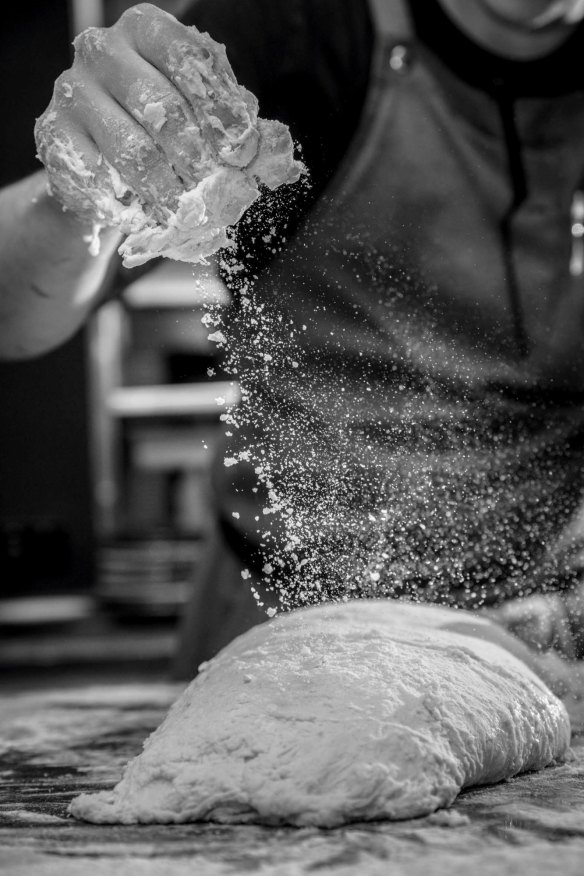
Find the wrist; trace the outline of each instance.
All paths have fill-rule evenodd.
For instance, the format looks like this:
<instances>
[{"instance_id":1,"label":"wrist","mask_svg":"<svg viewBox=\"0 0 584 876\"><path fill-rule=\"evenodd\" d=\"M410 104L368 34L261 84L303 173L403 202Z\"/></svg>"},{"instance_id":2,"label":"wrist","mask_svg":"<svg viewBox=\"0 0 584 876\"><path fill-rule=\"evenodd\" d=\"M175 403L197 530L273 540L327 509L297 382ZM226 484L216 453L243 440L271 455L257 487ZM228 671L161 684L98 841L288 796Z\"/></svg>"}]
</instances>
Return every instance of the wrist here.
<instances>
[{"instance_id":1,"label":"wrist","mask_svg":"<svg viewBox=\"0 0 584 876\"><path fill-rule=\"evenodd\" d=\"M64 231L68 232L68 239L70 246L77 246L80 252L89 257L97 255L95 251L90 252L90 243L98 232L100 241L99 253L105 254L109 258L122 239L120 232L115 227L97 226L88 218L79 215L63 206L57 198L50 192L45 171L39 171L26 181L29 187L28 210L39 215L55 233L60 235Z\"/></svg>"}]
</instances>

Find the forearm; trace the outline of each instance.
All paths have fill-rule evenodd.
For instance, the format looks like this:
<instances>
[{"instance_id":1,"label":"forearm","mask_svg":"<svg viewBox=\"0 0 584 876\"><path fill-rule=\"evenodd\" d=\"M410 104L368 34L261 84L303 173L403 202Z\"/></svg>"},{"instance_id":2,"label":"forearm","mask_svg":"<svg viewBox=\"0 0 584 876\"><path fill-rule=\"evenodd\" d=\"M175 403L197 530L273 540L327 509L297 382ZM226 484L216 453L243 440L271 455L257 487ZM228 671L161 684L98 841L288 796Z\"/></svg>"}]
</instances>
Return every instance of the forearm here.
<instances>
[{"instance_id":1,"label":"forearm","mask_svg":"<svg viewBox=\"0 0 584 876\"><path fill-rule=\"evenodd\" d=\"M63 211L59 203L47 194L45 174L40 172L0 191L0 358L11 359L28 358L51 350L70 338L83 323L101 293L108 266L120 240L119 233L108 229L102 232L100 254L91 256L84 236L91 231L71 213Z\"/></svg>"}]
</instances>

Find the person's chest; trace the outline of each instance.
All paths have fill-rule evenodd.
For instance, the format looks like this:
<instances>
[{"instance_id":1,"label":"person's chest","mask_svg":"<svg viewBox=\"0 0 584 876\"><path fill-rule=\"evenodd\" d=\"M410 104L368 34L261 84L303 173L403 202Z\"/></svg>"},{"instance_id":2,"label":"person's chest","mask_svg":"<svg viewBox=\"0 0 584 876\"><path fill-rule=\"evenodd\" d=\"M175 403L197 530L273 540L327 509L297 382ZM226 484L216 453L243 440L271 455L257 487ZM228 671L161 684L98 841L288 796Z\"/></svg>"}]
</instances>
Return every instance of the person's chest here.
<instances>
[{"instance_id":1,"label":"person's chest","mask_svg":"<svg viewBox=\"0 0 584 876\"><path fill-rule=\"evenodd\" d=\"M513 112L526 193L512 210L517 184L499 110L493 97L471 88L422 56L399 74L388 68L364 117L361 130L325 198L300 238L304 265L312 262L312 285L332 290L327 319L351 308L357 337L360 314L388 343L388 355L397 336L423 368L472 381L501 380L524 384L584 385L584 268L581 260L580 191L584 186L584 94L553 99L518 101ZM308 248L316 258L306 258Z\"/></svg>"}]
</instances>

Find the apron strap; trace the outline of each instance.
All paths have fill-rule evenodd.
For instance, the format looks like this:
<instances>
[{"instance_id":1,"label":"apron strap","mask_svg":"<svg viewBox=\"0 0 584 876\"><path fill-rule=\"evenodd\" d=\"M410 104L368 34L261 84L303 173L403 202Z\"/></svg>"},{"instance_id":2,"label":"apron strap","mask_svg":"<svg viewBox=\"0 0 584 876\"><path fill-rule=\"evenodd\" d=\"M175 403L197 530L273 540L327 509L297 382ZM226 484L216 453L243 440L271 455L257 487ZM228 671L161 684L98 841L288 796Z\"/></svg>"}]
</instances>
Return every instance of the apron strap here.
<instances>
[{"instance_id":1,"label":"apron strap","mask_svg":"<svg viewBox=\"0 0 584 876\"><path fill-rule=\"evenodd\" d=\"M406 43L412 40L413 28L409 7L408 0L368 0L372 17L375 32L379 38L390 38L394 41L402 41Z\"/></svg>"}]
</instances>

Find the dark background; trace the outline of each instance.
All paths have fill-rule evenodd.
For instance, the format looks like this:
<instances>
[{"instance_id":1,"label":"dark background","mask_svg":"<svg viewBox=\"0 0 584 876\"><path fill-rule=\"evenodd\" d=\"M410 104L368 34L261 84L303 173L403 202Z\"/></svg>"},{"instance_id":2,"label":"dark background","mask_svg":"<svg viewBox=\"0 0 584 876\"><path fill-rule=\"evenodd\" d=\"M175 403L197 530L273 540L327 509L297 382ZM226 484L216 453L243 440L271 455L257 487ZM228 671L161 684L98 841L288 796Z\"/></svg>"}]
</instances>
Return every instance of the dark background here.
<instances>
[{"instance_id":1,"label":"dark background","mask_svg":"<svg viewBox=\"0 0 584 876\"><path fill-rule=\"evenodd\" d=\"M91 586L93 573L92 503L90 471L88 376L85 331L58 350L31 361L0 364L0 597L47 592L84 590ZM34 121L50 101L54 80L72 61L70 13L66 0L39 0L34 4L13 4L4 12L0 36L0 117L4 121L0 144L0 185L8 184L39 169L33 134Z\"/></svg>"}]
</instances>

